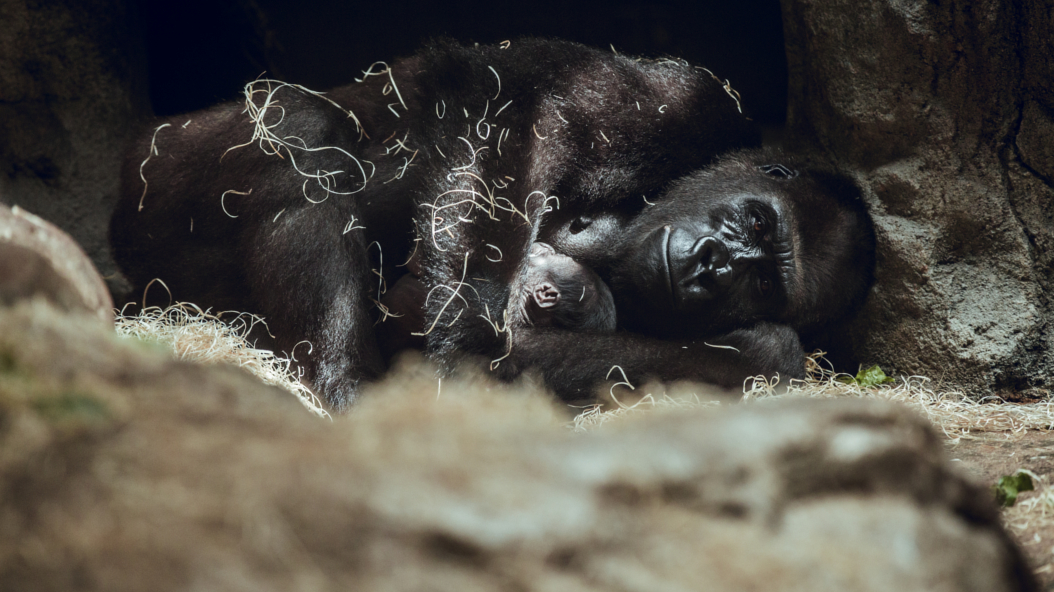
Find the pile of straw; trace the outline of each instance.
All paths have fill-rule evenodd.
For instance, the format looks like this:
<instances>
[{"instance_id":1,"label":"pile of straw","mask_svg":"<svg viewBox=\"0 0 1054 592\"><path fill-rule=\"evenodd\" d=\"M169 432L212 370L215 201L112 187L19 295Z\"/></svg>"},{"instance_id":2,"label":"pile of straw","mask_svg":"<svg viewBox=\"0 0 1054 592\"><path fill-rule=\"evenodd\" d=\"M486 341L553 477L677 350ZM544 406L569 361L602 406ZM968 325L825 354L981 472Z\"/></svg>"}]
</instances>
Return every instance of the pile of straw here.
<instances>
[{"instance_id":1,"label":"pile of straw","mask_svg":"<svg viewBox=\"0 0 1054 592\"><path fill-rule=\"evenodd\" d=\"M782 389L778 378L753 377L744 383L742 402L794 397L819 398L858 397L893 401L909 406L927 418L953 442L974 432L998 432L1017 434L1029 430L1054 430L1054 404L1050 401L1025 404L1008 403L994 396L978 401L953 388L944 388L922 376L900 377L894 384L871 387L860 386L848 375L834 372L820 351L808 358L808 377L804 380L792 380ZM254 347L248 340L249 331L264 321L250 314L224 313L228 320L192 305L183 303L164 308L150 307L135 315L116 314L116 329L119 334L161 344L171 349L178 359L206 363L228 363L247 370L266 384L278 386L292 393L310 410L320 416L328 416L317 396L303 383L291 360ZM619 402L616 393L628 393L628 382L612 388L613 405L589 407L573 419L575 431L585 431L639 412L655 410L702 409L720 406L722 402L701 398L694 394L650 393L638 398L632 405Z\"/></svg>"},{"instance_id":2,"label":"pile of straw","mask_svg":"<svg viewBox=\"0 0 1054 592\"><path fill-rule=\"evenodd\" d=\"M244 313L220 313L232 316L227 322L208 311L204 311L192 304L180 303L166 308L149 307L134 315L116 314L115 329L119 335L159 344L171 349L177 359L208 364L224 363L243 368L266 384L279 387L293 394L311 412L321 417L329 417L320 400L301 380L300 372L294 370L291 359L279 356L268 350L255 348L248 338L253 328L264 323L259 317Z\"/></svg>"}]
</instances>

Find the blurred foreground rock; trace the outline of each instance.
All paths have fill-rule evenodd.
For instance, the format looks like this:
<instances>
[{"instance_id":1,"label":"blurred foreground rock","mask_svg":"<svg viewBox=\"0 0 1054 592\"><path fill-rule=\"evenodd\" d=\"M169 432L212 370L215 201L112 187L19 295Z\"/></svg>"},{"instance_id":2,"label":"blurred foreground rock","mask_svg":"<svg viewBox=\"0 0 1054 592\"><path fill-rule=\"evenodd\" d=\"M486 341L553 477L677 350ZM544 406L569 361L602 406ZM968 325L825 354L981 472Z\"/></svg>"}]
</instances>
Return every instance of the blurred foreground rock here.
<instances>
[{"instance_id":1,"label":"blurred foreground rock","mask_svg":"<svg viewBox=\"0 0 1054 592\"><path fill-rule=\"evenodd\" d=\"M177 363L149 344L116 339L90 317L63 315L40 300L0 310L0 590L648 590L1034 590L1028 570L1001 527L987 492L977 490L948 468L940 441L924 423L896 407L860 402L759 404L703 414L655 414L589 434L574 434L564 426L568 418L541 393L465 380L438 388L425 364L411 365L393 379L374 388L350 415L330 422L312 417L290 394L260 384L235 369Z\"/></svg>"},{"instance_id":2,"label":"blurred foreground rock","mask_svg":"<svg viewBox=\"0 0 1054 592\"><path fill-rule=\"evenodd\" d=\"M37 295L41 295L62 309L87 311L108 322L113 321L113 303L110 294L91 261L73 239L54 225L18 207L10 208L0 204L0 306Z\"/></svg>"}]
</instances>

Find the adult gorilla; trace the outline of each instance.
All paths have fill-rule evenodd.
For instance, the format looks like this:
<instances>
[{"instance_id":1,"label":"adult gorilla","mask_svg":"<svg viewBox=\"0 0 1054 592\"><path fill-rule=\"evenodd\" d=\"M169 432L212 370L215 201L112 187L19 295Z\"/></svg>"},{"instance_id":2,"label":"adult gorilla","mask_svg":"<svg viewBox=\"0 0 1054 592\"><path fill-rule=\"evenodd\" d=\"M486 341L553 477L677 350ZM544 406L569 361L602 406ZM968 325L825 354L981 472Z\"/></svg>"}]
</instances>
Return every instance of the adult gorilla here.
<instances>
[{"instance_id":1,"label":"adult gorilla","mask_svg":"<svg viewBox=\"0 0 1054 592\"><path fill-rule=\"evenodd\" d=\"M294 351L317 391L338 410L353 401L360 381L377 377L385 368L374 330L384 287L411 269L426 290L422 329L425 351L447 371L465 354L484 356L503 379L538 365L557 394L570 399L585 395L618 364L631 380L691 378L731 386L754 374L802 375L803 356L796 332L845 316L860 302L870 278L873 237L851 183L752 152L671 184L722 154L757 142L732 93L709 72L675 60L637 60L561 41L523 40L502 46L464 47L444 40L392 65L374 64L359 82L322 95L291 85L262 79L246 86L246 100L159 122L130 153L123 173L123 195L111 223L111 239L116 258L132 282L141 287L156 277L163 279L175 298L220 310L250 311L266 317L279 351ZM589 337L585 348L581 333L521 324L507 309L533 243L542 242L596 270L615 294L622 331Z\"/></svg>"}]
</instances>

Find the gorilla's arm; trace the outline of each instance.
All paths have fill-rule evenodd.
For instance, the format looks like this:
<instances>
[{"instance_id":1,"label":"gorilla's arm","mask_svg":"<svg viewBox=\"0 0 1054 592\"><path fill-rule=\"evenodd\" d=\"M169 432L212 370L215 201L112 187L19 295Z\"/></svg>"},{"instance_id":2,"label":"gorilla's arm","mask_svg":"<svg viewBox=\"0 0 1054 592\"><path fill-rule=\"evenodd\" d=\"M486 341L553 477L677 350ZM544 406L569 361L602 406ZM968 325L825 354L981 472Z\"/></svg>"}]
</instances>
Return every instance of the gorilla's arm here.
<instances>
[{"instance_id":1,"label":"gorilla's arm","mask_svg":"<svg viewBox=\"0 0 1054 592\"><path fill-rule=\"evenodd\" d=\"M564 400L592 398L598 385L604 382L614 366L619 366L631 384L637 385L649 379L672 380L696 380L729 388L741 387L745 377L760 375L768 377L778 374L782 380L804 378L804 354L797 332L786 326L760 322L752 328L739 329L716 337L683 342L664 341L627 333L603 334L586 334L551 328L521 328L514 334L512 352L497 370L504 377L511 377L531 368L539 369L548 385ZM616 371L611 377L621 381L622 375Z\"/></svg>"}]
</instances>

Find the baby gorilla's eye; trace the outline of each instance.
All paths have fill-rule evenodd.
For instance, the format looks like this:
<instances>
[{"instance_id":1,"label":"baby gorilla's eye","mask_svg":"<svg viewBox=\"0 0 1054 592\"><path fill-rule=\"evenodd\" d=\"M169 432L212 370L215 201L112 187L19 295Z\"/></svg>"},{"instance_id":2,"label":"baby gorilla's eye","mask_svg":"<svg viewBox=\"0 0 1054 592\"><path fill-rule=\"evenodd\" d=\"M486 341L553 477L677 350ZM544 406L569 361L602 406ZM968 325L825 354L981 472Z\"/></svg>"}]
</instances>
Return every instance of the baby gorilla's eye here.
<instances>
[{"instance_id":1,"label":"baby gorilla's eye","mask_svg":"<svg viewBox=\"0 0 1054 592\"><path fill-rule=\"evenodd\" d=\"M593 222L593 217L586 215L582 215L575 219L570 225L569 230L572 234L577 234L589 227Z\"/></svg>"}]
</instances>

